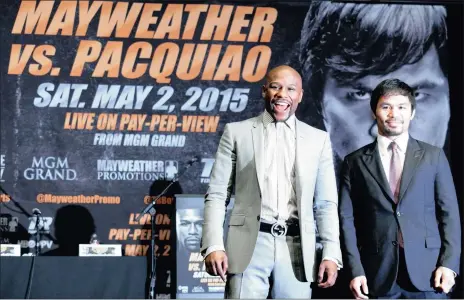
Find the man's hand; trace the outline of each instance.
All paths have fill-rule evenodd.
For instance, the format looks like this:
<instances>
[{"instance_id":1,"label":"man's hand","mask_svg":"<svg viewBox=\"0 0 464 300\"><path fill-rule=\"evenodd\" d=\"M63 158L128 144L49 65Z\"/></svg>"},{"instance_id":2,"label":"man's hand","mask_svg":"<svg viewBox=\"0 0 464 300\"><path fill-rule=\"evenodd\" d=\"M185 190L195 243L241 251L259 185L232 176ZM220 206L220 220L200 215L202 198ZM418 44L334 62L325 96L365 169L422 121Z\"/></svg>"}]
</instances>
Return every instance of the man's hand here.
<instances>
[{"instance_id":1,"label":"man's hand","mask_svg":"<svg viewBox=\"0 0 464 300\"><path fill-rule=\"evenodd\" d=\"M207 273L213 276L220 276L225 283L226 279L226 275L228 267L228 259L226 253L223 251L215 251L206 256L205 261L206 269Z\"/></svg>"},{"instance_id":2,"label":"man's hand","mask_svg":"<svg viewBox=\"0 0 464 300\"><path fill-rule=\"evenodd\" d=\"M435 270L434 283L434 287L441 290L445 293L447 294L455 284L455 280L453 271L448 268L443 267L439 267Z\"/></svg>"},{"instance_id":3,"label":"man's hand","mask_svg":"<svg viewBox=\"0 0 464 300\"><path fill-rule=\"evenodd\" d=\"M350 285L350 289L355 299L369 299L367 295L368 291L367 280L365 276L358 276L351 280ZM361 289L362 287L362 291L361 293Z\"/></svg>"},{"instance_id":4,"label":"man's hand","mask_svg":"<svg viewBox=\"0 0 464 300\"><path fill-rule=\"evenodd\" d=\"M338 274L337 268L337 264L333 261L329 260L323 260L320 265L318 275L318 286L322 288L326 288L330 287L334 285ZM327 274L325 282L324 279L324 274Z\"/></svg>"}]
</instances>

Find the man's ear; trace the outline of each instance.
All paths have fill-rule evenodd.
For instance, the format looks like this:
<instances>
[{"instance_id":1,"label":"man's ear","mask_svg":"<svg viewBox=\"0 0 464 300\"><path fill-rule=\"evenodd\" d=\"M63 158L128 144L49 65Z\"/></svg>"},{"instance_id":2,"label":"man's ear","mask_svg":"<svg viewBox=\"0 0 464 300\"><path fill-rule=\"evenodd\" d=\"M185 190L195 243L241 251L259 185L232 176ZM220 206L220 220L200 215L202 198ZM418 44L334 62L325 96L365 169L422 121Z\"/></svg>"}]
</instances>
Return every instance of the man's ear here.
<instances>
[{"instance_id":1,"label":"man's ear","mask_svg":"<svg viewBox=\"0 0 464 300\"><path fill-rule=\"evenodd\" d=\"M265 99L266 87L264 84L262 87L262 95L261 93L263 99L264 97Z\"/></svg>"},{"instance_id":2,"label":"man's ear","mask_svg":"<svg viewBox=\"0 0 464 300\"><path fill-rule=\"evenodd\" d=\"M302 88L300 95L298 103L301 103L303 98L304 91Z\"/></svg>"},{"instance_id":3,"label":"man's ear","mask_svg":"<svg viewBox=\"0 0 464 300\"><path fill-rule=\"evenodd\" d=\"M374 112L371 111L371 115L374 120L376 120L376 116Z\"/></svg>"}]
</instances>

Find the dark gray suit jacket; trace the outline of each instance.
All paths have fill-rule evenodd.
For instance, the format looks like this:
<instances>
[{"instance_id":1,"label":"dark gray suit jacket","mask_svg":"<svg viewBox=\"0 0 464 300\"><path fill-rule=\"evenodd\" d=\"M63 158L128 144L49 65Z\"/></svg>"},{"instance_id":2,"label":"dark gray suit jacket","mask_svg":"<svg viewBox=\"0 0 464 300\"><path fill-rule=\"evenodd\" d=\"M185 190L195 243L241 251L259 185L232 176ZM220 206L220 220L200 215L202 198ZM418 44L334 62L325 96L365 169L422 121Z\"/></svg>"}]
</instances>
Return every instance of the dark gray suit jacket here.
<instances>
[{"instance_id":1,"label":"dark gray suit jacket","mask_svg":"<svg viewBox=\"0 0 464 300\"><path fill-rule=\"evenodd\" d=\"M399 248L397 244L398 225L403 235L406 264L410 278L415 287L422 291L433 291L431 278L436 267L441 266L449 268L458 273L459 269L461 248L461 233L459 211L453 180L448 161L442 149L414 139L410 136L408 144L401 181L398 206L395 203L380 158L376 141L352 153L345 158L342 169L340 184L340 199L339 203L342 241L345 265L351 273L352 278L365 274L370 293L379 297L388 292L396 279L399 254Z\"/></svg>"}]
</instances>

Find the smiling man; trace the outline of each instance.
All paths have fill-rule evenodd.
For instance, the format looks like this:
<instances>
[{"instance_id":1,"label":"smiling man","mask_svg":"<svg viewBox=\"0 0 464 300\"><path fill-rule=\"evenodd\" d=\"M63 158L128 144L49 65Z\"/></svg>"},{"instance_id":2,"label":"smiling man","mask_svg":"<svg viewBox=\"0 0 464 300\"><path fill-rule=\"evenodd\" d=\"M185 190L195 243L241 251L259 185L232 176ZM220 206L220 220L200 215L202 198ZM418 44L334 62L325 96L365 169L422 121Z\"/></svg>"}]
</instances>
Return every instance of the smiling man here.
<instances>
[{"instance_id":1,"label":"smiling man","mask_svg":"<svg viewBox=\"0 0 464 300\"><path fill-rule=\"evenodd\" d=\"M350 276L350 288L355 299L366 299L370 296L389 299L410 299L447 298L447 294L454 285L456 273L459 272L461 248L461 230L458 203L449 164L442 149L411 137L409 130L416 120L417 110L421 104L416 104L413 89L399 79L388 79L383 81L373 90L370 102L371 111L378 129L378 134L375 141L346 156L342 168L340 183L340 216L344 253Z\"/></svg>"},{"instance_id":2,"label":"smiling man","mask_svg":"<svg viewBox=\"0 0 464 300\"><path fill-rule=\"evenodd\" d=\"M201 248L208 273L221 276L226 282L225 298L251 298L264 299L270 296L274 298L311 298L311 282L317 282L321 288L328 288L336 282L338 268L342 265L340 249L337 192L330 139L326 133L297 120L294 114L303 96L301 76L290 66L279 66L270 71L262 88L265 110L260 116L239 122L226 124L219 144L205 201L205 218ZM230 217L226 248L223 242L223 227L226 208L235 187L235 203ZM319 264L315 259L315 219L323 249L323 261Z\"/></svg>"}]
</instances>

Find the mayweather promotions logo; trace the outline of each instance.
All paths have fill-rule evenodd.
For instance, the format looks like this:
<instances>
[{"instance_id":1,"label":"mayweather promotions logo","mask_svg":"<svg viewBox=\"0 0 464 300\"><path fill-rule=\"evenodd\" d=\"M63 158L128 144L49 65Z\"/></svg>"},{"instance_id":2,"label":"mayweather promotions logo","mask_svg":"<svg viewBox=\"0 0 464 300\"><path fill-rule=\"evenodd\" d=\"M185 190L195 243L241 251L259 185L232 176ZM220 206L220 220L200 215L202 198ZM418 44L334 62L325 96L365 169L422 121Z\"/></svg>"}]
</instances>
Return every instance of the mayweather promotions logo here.
<instances>
[{"instance_id":1,"label":"mayweather promotions logo","mask_svg":"<svg viewBox=\"0 0 464 300\"><path fill-rule=\"evenodd\" d=\"M121 180L152 181L165 179L170 180L176 176L178 172L178 162L173 160L164 161L158 160L97 160L97 180L105 180L116 181Z\"/></svg>"},{"instance_id":2,"label":"mayweather promotions logo","mask_svg":"<svg viewBox=\"0 0 464 300\"><path fill-rule=\"evenodd\" d=\"M18 217L10 216L5 216L7 215L0 217L0 232L15 232L17 231L18 223L19 225Z\"/></svg>"},{"instance_id":3,"label":"mayweather promotions logo","mask_svg":"<svg viewBox=\"0 0 464 300\"><path fill-rule=\"evenodd\" d=\"M77 176L76 171L70 168L67 157L63 158L51 156L47 157L33 157L32 165L24 171L24 177L28 180L67 180L69 181L76 180Z\"/></svg>"}]
</instances>

